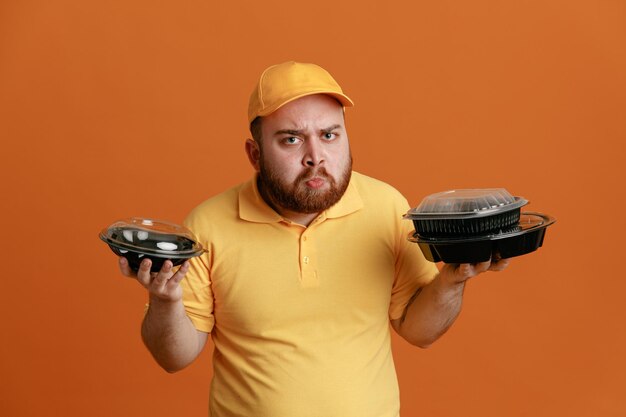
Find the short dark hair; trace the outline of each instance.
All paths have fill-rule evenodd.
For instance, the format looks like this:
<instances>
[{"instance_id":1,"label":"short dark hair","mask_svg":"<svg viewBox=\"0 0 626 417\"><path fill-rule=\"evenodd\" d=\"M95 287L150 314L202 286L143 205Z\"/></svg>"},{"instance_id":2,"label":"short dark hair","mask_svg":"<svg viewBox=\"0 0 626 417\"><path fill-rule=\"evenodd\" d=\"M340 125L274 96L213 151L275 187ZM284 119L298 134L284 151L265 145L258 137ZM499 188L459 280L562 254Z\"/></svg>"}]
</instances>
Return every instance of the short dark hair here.
<instances>
[{"instance_id":1,"label":"short dark hair","mask_svg":"<svg viewBox=\"0 0 626 417\"><path fill-rule=\"evenodd\" d=\"M262 134L262 117L258 116L250 123L250 132L252 136L252 137L259 145L261 144Z\"/></svg>"}]
</instances>

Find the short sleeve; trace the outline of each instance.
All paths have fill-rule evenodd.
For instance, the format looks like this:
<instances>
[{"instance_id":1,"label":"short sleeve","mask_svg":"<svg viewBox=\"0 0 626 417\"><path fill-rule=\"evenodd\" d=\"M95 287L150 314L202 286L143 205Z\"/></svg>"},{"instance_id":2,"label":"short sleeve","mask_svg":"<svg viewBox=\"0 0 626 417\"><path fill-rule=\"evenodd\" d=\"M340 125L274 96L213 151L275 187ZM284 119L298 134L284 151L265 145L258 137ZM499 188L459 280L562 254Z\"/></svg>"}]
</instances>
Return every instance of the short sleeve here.
<instances>
[{"instance_id":1,"label":"short sleeve","mask_svg":"<svg viewBox=\"0 0 626 417\"><path fill-rule=\"evenodd\" d=\"M439 272L435 264L426 260L418 246L408 240L409 234L413 231L412 222L405 220L400 217L410 209L407 201L405 200L400 210L402 214L398 217L395 255L395 276L392 291L389 312L390 319L394 320L402 317L404 311L410 300L418 289L430 283Z\"/></svg>"},{"instance_id":2,"label":"short sleeve","mask_svg":"<svg viewBox=\"0 0 626 417\"><path fill-rule=\"evenodd\" d=\"M210 265L211 253L208 241L202 239L202 234L197 232L197 225L194 221L194 217L192 215L185 220L185 225L193 231L199 239L201 244L210 251L196 257L190 259L190 268L185 277L181 282L181 286L183 290L183 302L186 312L196 329L200 331L209 333L212 331L215 321L213 312L214 302L213 294L211 290Z\"/></svg>"}]
</instances>

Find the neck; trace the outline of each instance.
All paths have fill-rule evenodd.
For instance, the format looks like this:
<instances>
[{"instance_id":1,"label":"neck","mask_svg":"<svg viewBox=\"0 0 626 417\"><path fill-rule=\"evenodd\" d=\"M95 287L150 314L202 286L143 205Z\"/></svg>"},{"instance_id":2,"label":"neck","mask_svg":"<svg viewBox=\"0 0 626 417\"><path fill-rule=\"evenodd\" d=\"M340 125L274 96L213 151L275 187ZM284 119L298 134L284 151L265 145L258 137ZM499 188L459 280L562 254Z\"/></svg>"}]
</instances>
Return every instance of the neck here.
<instances>
[{"instance_id":1,"label":"neck","mask_svg":"<svg viewBox=\"0 0 626 417\"><path fill-rule=\"evenodd\" d=\"M261 196L266 203L275 211L284 218L295 223L305 226L309 226L313 221L314 219L318 217L320 213L302 213L289 210L282 208L274 203L272 199L263 186L262 181L257 177L257 187Z\"/></svg>"}]
</instances>

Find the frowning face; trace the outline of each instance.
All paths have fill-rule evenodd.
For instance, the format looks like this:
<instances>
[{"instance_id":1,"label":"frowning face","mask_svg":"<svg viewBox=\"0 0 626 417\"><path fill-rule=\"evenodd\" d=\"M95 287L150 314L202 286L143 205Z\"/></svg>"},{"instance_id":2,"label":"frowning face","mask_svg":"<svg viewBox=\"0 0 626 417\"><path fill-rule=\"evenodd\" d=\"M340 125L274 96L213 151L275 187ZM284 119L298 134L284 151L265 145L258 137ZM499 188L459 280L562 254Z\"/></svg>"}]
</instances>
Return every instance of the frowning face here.
<instances>
[{"instance_id":1,"label":"frowning face","mask_svg":"<svg viewBox=\"0 0 626 417\"><path fill-rule=\"evenodd\" d=\"M349 143L344 123L343 107L332 97L320 94L303 97L285 105L262 120L262 143L259 147L255 142L247 144L248 154L259 173L259 187L265 200L279 212L284 215L291 213L318 213L334 205L344 193L350 180L352 165Z\"/></svg>"}]
</instances>

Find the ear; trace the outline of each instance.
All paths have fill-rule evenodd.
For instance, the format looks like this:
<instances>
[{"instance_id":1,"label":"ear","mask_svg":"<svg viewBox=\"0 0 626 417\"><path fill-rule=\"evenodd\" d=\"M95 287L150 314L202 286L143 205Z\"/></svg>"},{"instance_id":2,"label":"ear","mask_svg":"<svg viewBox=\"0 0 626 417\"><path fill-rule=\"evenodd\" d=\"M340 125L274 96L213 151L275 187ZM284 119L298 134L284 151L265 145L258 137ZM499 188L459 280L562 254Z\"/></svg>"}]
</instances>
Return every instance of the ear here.
<instances>
[{"instance_id":1,"label":"ear","mask_svg":"<svg viewBox=\"0 0 626 417\"><path fill-rule=\"evenodd\" d=\"M245 145L245 150L249 160L254 169L258 172L260 169L260 149L258 143L252 139L247 139Z\"/></svg>"}]
</instances>

